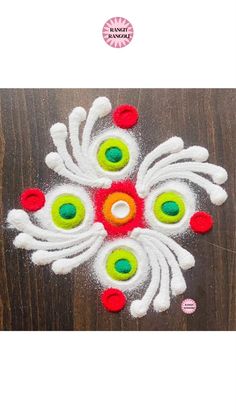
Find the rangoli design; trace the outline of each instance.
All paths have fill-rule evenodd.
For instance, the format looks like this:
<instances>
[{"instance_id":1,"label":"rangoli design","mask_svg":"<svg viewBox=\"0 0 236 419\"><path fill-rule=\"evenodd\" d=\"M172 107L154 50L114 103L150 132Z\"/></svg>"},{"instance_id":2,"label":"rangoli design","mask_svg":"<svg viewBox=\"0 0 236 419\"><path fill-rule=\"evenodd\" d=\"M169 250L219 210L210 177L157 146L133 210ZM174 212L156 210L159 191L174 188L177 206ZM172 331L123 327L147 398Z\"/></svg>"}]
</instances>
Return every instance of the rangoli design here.
<instances>
[{"instance_id":1,"label":"rangoli design","mask_svg":"<svg viewBox=\"0 0 236 419\"><path fill-rule=\"evenodd\" d=\"M57 152L50 152L45 159L47 166L69 182L55 187L45 193L38 189L27 189L21 194L20 201L23 209L14 209L9 212L7 220L10 226L20 231L13 242L16 247L33 251L32 260L35 265L51 264L54 274L67 274L91 258L95 255L94 270L98 279L104 288L101 297L102 304L108 311L117 312L122 310L127 301L126 294L132 300L132 290L138 287L142 298L131 301L130 312L133 317L145 316L151 304L156 312L161 312L169 309L171 297L184 293L186 289L186 283L182 271L192 268L195 263L193 255L179 245L173 237L183 234L189 229L196 233L202 234L207 232L214 226L211 214L198 210L195 187L205 190L213 204L222 205L227 198L227 194L221 186L227 179L227 171L221 167L206 162L209 156L208 151L201 146L192 146L185 149L182 138L173 137L159 145L141 161L135 180L130 179L139 160L139 151L137 140L130 130L138 121L139 116L136 108L130 105L119 105L113 112L114 127L102 130L98 135L93 135L92 131L97 121L111 112L111 103L106 97L99 97L93 103L87 116L83 107L76 107L69 116L69 136L65 124L57 123L49 130ZM81 136L79 131L82 121L86 121Z\"/></svg>"}]
</instances>

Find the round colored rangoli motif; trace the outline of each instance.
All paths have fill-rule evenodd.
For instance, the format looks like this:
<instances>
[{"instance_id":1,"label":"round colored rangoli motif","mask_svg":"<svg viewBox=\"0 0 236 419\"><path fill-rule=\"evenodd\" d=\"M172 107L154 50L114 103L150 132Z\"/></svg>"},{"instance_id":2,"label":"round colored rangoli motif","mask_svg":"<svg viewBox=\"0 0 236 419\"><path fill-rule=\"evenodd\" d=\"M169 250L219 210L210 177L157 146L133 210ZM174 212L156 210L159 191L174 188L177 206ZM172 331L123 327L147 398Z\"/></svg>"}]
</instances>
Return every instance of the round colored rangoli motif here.
<instances>
[{"instance_id":1,"label":"round colored rangoli motif","mask_svg":"<svg viewBox=\"0 0 236 419\"><path fill-rule=\"evenodd\" d=\"M223 168L207 162L209 155L205 147L195 146L184 148L184 141L178 137L173 137L160 144L144 158L140 159L139 146L132 129L139 121L138 111L133 105L125 104L119 106L113 111L112 118L114 126L93 135L94 125L112 112L111 102L106 97L99 97L93 103L87 116L83 107L76 107L69 116L69 134L64 123L57 123L50 128L51 136L56 150L48 154L45 159L46 165L67 182L44 192L37 188L27 189L20 195L20 202L23 209L14 209L10 211L7 218L9 225L20 232L13 241L16 247L33 251L31 260L38 265L50 265L55 274L67 274L92 258L93 271L103 288L101 299L102 306L110 312L117 313L125 307L127 300L132 300L129 309L132 316L139 317L146 315L151 305L157 313L169 309L171 298L185 292L186 286L183 271L192 268L196 262L193 255L178 243L178 237L189 231L199 234L205 234L213 228L213 217L200 208L200 199L196 197L198 189L203 189L208 195L212 204L221 206L227 198L227 194L221 186L227 179L227 173ZM140 299L134 299L131 291L139 289ZM80 130L82 123L85 123L82 134ZM135 174L138 162L139 167Z\"/></svg>"}]
</instances>

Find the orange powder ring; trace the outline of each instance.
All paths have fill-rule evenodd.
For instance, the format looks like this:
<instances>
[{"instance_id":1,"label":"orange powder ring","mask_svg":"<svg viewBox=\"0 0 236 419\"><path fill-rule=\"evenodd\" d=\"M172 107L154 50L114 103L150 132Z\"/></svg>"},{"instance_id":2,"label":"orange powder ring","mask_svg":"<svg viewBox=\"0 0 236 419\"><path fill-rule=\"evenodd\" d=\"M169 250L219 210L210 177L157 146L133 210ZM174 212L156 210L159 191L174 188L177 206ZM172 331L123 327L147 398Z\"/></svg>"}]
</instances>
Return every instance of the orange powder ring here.
<instances>
[{"instance_id":1,"label":"orange powder ring","mask_svg":"<svg viewBox=\"0 0 236 419\"><path fill-rule=\"evenodd\" d=\"M134 218L136 214L136 205L134 199L129 195L125 193L119 192L114 192L108 196L103 206L103 213L106 220L116 225L121 225L125 224ZM126 217L122 218L118 218L113 215L111 211L112 207L114 203L118 202L119 201L124 201L129 205L130 211L128 215Z\"/></svg>"}]
</instances>

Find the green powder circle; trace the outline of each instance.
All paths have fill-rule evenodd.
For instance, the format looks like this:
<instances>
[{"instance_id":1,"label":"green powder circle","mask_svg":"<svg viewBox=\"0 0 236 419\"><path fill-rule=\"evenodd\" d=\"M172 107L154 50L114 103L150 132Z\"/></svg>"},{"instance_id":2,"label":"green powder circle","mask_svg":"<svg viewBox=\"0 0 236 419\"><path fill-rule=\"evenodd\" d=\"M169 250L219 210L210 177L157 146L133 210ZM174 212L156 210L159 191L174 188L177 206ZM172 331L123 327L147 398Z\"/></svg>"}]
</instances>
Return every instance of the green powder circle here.
<instances>
[{"instance_id":1,"label":"green powder circle","mask_svg":"<svg viewBox=\"0 0 236 419\"><path fill-rule=\"evenodd\" d=\"M125 273L125 274L130 272L132 268L131 264L130 263L127 259L119 259L119 260L115 262L115 270L120 273Z\"/></svg>"},{"instance_id":2,"label":"green powder circle","mask_svg":"<svg viewBox=\"0 0 236 419\"><path fill-rule=\"evenodd\" d=\"M168 201L164 203L163 203L161 208L164 213L168 215L173 216L177 215L179 212L179 206L176 202L172 201Z\"/></svg>"},{"instance_id":3,"label":"green powder circle","mask_svg":"<svg viewBox=\"0 0 236 419\"><path fill-rule=\"evenodd\" d=\"M120 148L116 147L111 147L106 150L105 155L108 161L115 163L119 162L122 158L122 152Z\"/></svg>"},{"instance_id":4,"label":"green powder circle","mask_svg":"<svg viewBox=\"0 0 236 419\"><path fill-rule=\"evenodd\" d=\"M75 205L74 205L70 203L65 203L67 204L63 204L59 209L60 216L65 219L71 219L75 217L76 213L76 209Z\"/></svg>"}]
</instances>

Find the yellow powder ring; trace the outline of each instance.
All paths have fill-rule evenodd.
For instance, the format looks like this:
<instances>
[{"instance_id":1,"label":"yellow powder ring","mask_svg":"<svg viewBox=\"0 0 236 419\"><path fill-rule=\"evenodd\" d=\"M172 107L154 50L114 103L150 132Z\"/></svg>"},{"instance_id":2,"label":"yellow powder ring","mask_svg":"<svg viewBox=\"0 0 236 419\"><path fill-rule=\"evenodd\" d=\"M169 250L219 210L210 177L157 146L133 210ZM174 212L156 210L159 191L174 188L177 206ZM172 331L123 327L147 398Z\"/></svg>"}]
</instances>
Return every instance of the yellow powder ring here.
<instances>
[{"instance_id":1,"label":"yellow powder ring","mask_svg":"<svg viewBox=\"0 0 236 419\"><path fill-rule=\"evenodd\" d=\"M103 142L102 143L99 148L97 154L97 158L100 165L104 170L111 171L118 171L122 169L128 164L130 157L129 151L127 146L123 141L118 138L109 138ZM120 159L117 161L112 161L108 160L106 153L111 149L116 149L120 151Z\"/></svg>"},{"instance_id":2,"label":"yellow powder ring","mask_svg":"<svg viewBox=\"0 0 236 419\"><path fill-rule=\"evenodd\" d=\"M176 223L182 219L185 213L185 204L183 198L179 194L172 192L165 192L167 193L163 193L156 198L154 202L153 209L154 213L156 217L159 221L164 223L171 224ZM175 214L171 214L171 215L167 213L163 210L163 205L170 203L175 204L175 207L178 208L177 213Z\"/></svg>"},{"instance_id":3,"label":"yellow powder ring","mask_svg":"<svg viewBox=\"0 0 236 419\"><path fill-rule=\"evenodd\" d=\"M85 207L81 199L73 195L68 195L64 194L57 197L53 203L51 209L51 213L52 219L55 225L63 229L71 229L76 227L82 223L85 217ZM70 215L63 215L62 210L64 206L70 206L73 211Z\"/></svg>"},{"instance_id":4,"label":"yellow powder ring","mask_svg":"<svg viewBox=\"0 0 236 419\"><path fill-rule=\"evenodd\" d=\"M120 248L113 251L109 255L107 258L106 263L106 268L107 272L112 279L117 280L126 281L132 278L136 273L138 268L138 264L136 256L129 250ZM118 261L122 261L123 260L127 260L130 265L130 269L128 273L118 271L116 268L116 264Z\"/></svg>"},{"instance_id":5,"label":"yellow powder ring","mask_svg":"<svg viewBox=\"0 0 236 419\"><path fill-rule=\"evenodd\" d=\"M121 225L125 224L134 218L136 214L136 205L134 199L129 195L125 193L121 192L114 192L108 196L103 205L103 213L106 220L116 225ZM123 218L119 218L115 216L112 212L112 208L115 203L119 202L120 201L124 201L129 207L129 212L127 216Z\"/></svg>"}]
</instances>

